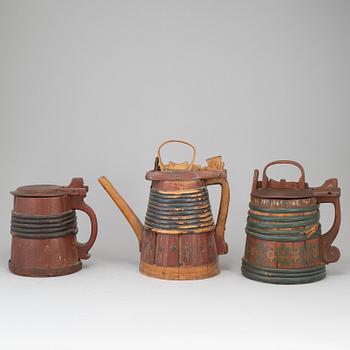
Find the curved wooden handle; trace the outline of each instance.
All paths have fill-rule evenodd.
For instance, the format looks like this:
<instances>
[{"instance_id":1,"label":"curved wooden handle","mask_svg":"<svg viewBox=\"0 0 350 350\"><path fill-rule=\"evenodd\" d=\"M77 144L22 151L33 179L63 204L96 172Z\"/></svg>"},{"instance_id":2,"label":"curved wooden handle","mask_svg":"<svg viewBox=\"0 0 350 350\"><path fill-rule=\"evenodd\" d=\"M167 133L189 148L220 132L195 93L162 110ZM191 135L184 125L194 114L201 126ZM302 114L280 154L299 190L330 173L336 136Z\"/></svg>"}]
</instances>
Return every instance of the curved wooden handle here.
<instances>
[{"instance_id":1,"label":"curved wooden handle","mask_svg":"<svg viewBox=\"0 0 350 350\"><path fill-rule=\"evenodd\" d=\"M215 230L215 238L217 249L218 255L226 254L228 251L228 246L224 239L225 227L227 218L230 199L230 191L228 181L225 179L220 178L214 179L208 179L204 180L206 185L221 185L221 193L220 206L217 219Z\"/></svg>"},{"instance_id":2,"label":"curved wooden handle","mask_svg":"<svg viewBox=\"0 0 350 350\"><path fill-rule=\"evenodd\" d=\"M196 153L196 148L191 144L185 141L181 140L170 140L163 142L158 148L157 152L157 156L159 161L159 166L162 171L164 168L164 164L162 161L160 153L161 148L165 145L169 143L181 143L187 145L191 147L193 151L193 154L192 159L190 164L188 165L187 170L191 169L191 168L195 161Z\"/></svg>"},{"instance_id":3,"label":"curved wooden handle","mask_svg":"<svg viewBox=\"0 0 350 350\"><path fill-rule=\"evenodd\" d=\"M84 201L84 197L80 196L72 196L72 208L75 209L79 210L84 212L89 216L91 224L91 232L89 240L85 243L77 243L78 249L78 254L80 259L86 259L90 258L90 254L88 253L91 248L95 242L97 235L98 228L97 219L95 213L91 207L87 205Z\"/></svg>"},{"instance_id":4,"label":"curved wooden handle","mask_svg":"<svg viewBox=\"0 0 350 350\"><path fill-rule=\"evenodd\" d=\"M340 190L338 187L338 183L337 179L330 179L325 182L321 187L315 188L313 190L314 195L319 203L332 203L334 207L335 211L335 215L334 219L333 224L329 231L322 235L321 234L320 241L321 255L323 262L327 264L335 262L340 259L340 252L338 248L331 245L337 236L339 231L341 219L340 202Z\"/></svg>"},{"instance_id":5,"label":"curved wooden handle","mask_svg":"<svg viewBox=\"0 0 350 350\"><path fill-rule=\"evenodd\" d=\"M295 161L289 160L279 160L268 163L267 165L266 165L263 171L262 188L266 189L268 186L268 178L266 174L267 169L271 166L274 165L283 164L292 165L298 167L300 170L301 174L300 178L298 182L298 188L300 189L305 188L305 172L303 166L299 163Z\"/></svg>"}]
</instances>

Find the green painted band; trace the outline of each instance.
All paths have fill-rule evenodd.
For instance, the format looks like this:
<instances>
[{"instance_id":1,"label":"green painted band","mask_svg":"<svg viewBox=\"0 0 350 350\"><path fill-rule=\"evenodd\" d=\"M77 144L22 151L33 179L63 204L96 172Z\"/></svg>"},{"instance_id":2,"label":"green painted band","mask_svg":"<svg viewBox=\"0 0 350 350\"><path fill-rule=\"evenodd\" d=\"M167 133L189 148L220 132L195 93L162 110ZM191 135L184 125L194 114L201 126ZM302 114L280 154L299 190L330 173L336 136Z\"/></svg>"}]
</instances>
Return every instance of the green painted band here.
<instances>
[{"instance_id":1,"label":"green painted band","mask_svg":"<svg viewBox=\"0 0 350 350\"><path fill-rule=\"evenodd\" d=\"M315 206L298 208L267 208L254 205L250 203L249 206L250 209L259 211L263 212L274 213L292 213L301 212L299 213L317 210L319 207L319 205Z\"/></svg>"},{"instance_id":2,"label":"green painted band","mask_svg":"<svg viewBox=\"0 0 350 350\"><path fill-rule=\"evenodd\" d=\"M270 222L256 222L249 219L249 216L248 218L248 225L253 227L270 229L277 228L290 228L306 226L314 225L318 223L319 222L319 218L313 218L313 219L294 222L280 222L276 223Z\"/></svg>"},{"instance_id":3,"label":"green painted band","mask_svg":"<svg viewBox=\"0 0 350 350\"><path fill-rule=\"evenodd\" d=\"M325 267L324 263L318 265L310 266L312 267L295 268L291 269L277 268L271 267L259 266L252 264L249 262L244 258L242 258L242 265L244 265L252 271L257 271L258 273L271 274L277 273L280 274L286 274L291 276L294 275L299 275L307 273L314 273L318 272L323 271Z\"/></svg>"},{"instance_id":4,"label":"green painted band","mask_svg":"<svg viewBox=\"0 0 350 350\"><path fill-rule=\"evenodd\" d=\"M249 217L259 220L263 221L284 222L299 222L307 220L315 219L319 220L319 213L317 210L317 212L310 215L294 216L266 216L260 215L250 212L249 213Z\"/></svg>"},{"instance_id":5,"label":"green painted band","mask_svg":"<svg viewBox=\"0 0 350 350\"><path fill-rule=\"evenodd\" d=\"M326 272L321 272L315 275L296 278L292 278L263 276L252 273L248 271L247 272L243 266L241 270L244 276L252 280L254 280L260 282L276 284L286 284L284 285L293 284L302 284L316 282L321 280L325 278L326 276Z\"/></svg>"},{"instance_id":6,"label":"green painted band","mask_svg":"<svg viewBox=\"0 0 350 350\"><path fill-rule=\"evenodd\" d=\"M317 237L321 234L320 230L316 231L313 235L309 236L303 235L305 234L291 235L279 235L273 234L275 235L269 235L261 234L250 231L246 228L246 235L252 237L257 238L263 240L271 241L292 242L297 242L309 240Z\"/></svg>"},{"instance_id":7,"label":"green painted band","mask_svg":"<svg viewBox=\"0 0 350 350\"><path fill-rule=\"evenodd\" d=\"M324 267L321 271L320 269L312 272L306 272L291 274L286 274L282 272L272 272L274 273L264 271L263 269L252 269L248 266L244 266L245 270L251 273L253 273L257 275L269 277L288 278L296 278L311 277L319 274L324 272Z\"/></svg>"},{"instance_id":8,"label":"green painted band","mask_svg":"<svg viewBox=\"0 0 350 350\"><path fill-rule=\"evenodd\" d=\"M241 270L243 275L248 278L258 281L262 282L278 284L300 284L314 282L323 279L326 275L326 270L324 264L319 265L309 268L308 267L301 269L278 269L262 267L258 267L251 264L242 259L242 266Z\"/></svg>"},{"instance_id":9,"label":"green painted band","mask_svg":"<svg viewBox=\"0 0 350 350\"><path fill-rule=\"evenodd\" d=\"M300 229L289 230L288 228L276 230L272 230L260 229L255 227L248 224L245 228L252 232L257 233L269 235L275 235L301 234L305 234L305 232L309 231L313 226L314 225L308 226L306 226ZM321 226L319 223L319 230L321 230Z\"/></svg>"}]
</instances>

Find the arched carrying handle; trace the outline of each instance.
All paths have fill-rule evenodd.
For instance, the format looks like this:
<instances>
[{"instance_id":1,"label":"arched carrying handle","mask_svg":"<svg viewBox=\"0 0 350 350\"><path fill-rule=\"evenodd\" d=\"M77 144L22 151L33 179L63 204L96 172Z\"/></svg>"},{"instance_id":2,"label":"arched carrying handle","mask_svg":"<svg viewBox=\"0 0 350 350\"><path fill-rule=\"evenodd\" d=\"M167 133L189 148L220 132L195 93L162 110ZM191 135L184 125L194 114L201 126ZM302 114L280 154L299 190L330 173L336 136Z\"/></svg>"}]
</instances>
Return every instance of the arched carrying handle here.
<instances>
[{"instance_id":1,"label":"arched carrying handle","mask_svg":"<svg viewBox=\"0 0 350 350\"><path fill-rule=\"evenodd\" d=\"M191 163L189 163L189 164L185 170L187 170L191 169L193 164L194 164L196 155L196 148L191 144L185 141L179 140L170 140L163 142L158 148L157 155L159 162L159 166L161 170L164 170L165 167L163 162L162 161L160 153L161 148L165 145L171 143L181 143L187 145L192 148L193 152Z\"/></svg>"},{"instance_id":2,"label":"arched carrying handle","mask_svg":"<svg viewBox=\"0 0 350 350\"><path fill-rule=\"evenodd\" d=\"M320 187L313 189L313 193L316 198L318 203L332 203L334 207L335 213L334 220L332 226L329 231L321 235L320 240L320 245L322 261L327 264L335 262L340 258L340 252L338 248L332 245L339 231L341 219L340 202L340 190L338 187L338 183L337 179L329 179Z\"/></svg>"},{"instance_id":3,"label":"arched carrying handle","mask_svg":"<svg viewBox=\"0 0 350 350\"><path fill-rule=\"evenodd\" d=\"M303 166L299 163L295 161L289 160L279 160L268 163L263 170L262 188L265 189L268 187L268 178L266 172L269 167L273 165L283 164L288 165L292 165L298 167L301 173L300 180L299 178L298 184L298 188L301 189L305 188L305 172Z\"/></svg>"},{"instance_id":4,"label":"arched carrying handle","mask_svg":"<svg viewBox=\"0 0 350 350\"><path fill-rule=\"evenodd\" d=\"M221 193L220 206L217 219L215 230L215 238L217 249L218 255L226 254L228 251L228 246L225 240L224 236L229 204L230 200L230 192L229 185L227 180L223 178L216 178L212 179L205 179L205 185L221 185Z\"/></svg>"}]
</instances>

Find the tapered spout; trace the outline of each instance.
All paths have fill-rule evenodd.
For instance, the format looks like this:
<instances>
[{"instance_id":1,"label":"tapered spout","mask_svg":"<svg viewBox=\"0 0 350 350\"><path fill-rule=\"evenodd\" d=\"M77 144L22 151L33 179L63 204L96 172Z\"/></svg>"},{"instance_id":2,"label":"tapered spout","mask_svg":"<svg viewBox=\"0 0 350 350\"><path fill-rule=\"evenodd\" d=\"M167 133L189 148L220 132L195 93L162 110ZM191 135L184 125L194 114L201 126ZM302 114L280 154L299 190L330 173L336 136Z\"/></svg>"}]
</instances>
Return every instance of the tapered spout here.
<instances>
[{"instance_id":1,"label":"tapered spout","mask_svg":"<svg viewBox=\"0 0 350 350\"><path fill-rule=\"evenodd\" d=\"M104 176L101 176L98 180L102 186L106 191L128 221L136 235L140 245L141 243L143 230L143 226L142 224L134 212L114 187L110 181Z\"/></svg>"}]
</instances>

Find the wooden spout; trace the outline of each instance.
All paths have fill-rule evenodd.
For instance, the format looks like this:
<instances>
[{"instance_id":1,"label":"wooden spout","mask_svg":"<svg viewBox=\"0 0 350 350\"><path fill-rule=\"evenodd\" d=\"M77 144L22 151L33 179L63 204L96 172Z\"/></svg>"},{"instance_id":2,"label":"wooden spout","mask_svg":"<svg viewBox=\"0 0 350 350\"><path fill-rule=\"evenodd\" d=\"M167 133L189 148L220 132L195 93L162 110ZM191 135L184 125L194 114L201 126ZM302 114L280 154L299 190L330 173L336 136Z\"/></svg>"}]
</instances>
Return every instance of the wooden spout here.
<instances>
[{"instance_id":1,"label":"wooden spout","mask_svg":"<svg viewBox=\"0 0 350 350\"><path fill-rule=\"evenodd\" d=\"M137 237L140 245L141 243L142 236L143 230L143 226L142 224L134 212L114 187L110 181L104 176L101 176L98 180L102 186L106 191L125 217L131 226Z\"/></svg>"}]
</instances>

